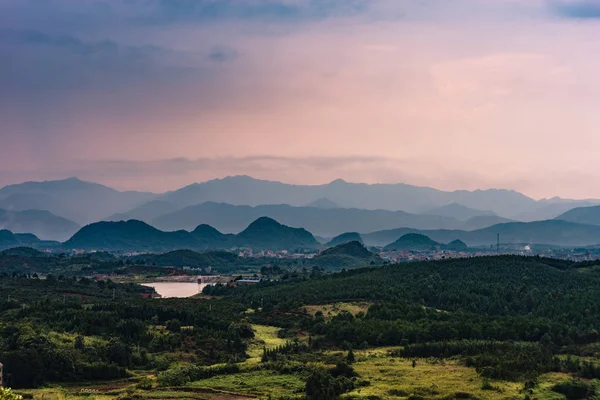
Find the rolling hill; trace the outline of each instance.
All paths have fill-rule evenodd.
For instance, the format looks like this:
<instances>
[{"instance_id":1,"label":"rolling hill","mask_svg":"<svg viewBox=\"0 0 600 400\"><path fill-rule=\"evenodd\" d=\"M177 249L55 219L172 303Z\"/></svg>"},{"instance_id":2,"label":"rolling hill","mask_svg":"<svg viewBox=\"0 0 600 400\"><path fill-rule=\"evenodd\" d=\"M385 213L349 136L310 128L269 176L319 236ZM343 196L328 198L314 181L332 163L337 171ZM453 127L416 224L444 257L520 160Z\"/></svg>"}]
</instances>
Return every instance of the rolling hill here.
<instances>
[{"instance_id":1,"label":"rolling hill","mask_svg":"<svg viewBox=\"0 0 600 400\"><path fill-rule=\"evenodd\" d=\"M355 242L363 243L362 239L359 233L355 232L349 232L337 236L327 243L326 244L327 247L332 247L347 243L357 241Z\"/></svg>"},{"instance_id":2,"label":"rolling hill","mask_svg":"<svg viewBox=\"0 0 600 400\"><path fill-rule=\"evenodd\" d=\"M409 233L404 235L398 239L394 242L384 247L385 252L386 251L411 250L416 251L425 251L438 249L443 246L439 243L430 239L429 237L422 234L414 233Z\"/></svg>"},{"instance_id":3,"label":"rolling hill","mask_svg":"<svg viewBox=\"0 0 600 400\"><path fill-rule=\"evenodd\" d=\"M600 206L593 206L589 207L580 207L572 209L555 218L558 220L587 224L596 225L600 225Z\"/></svg>"},{"instance_id":4,"label":"rolling hill","mask_svg":"<svg viewBox=\"0 0 600 400\"><path fill-rule=\"evenodd\" d=\"M65 218L57 216L48 211L40 210L9 211L0 209L0 229L10 230L14 233L31 233L44 240L56 240L60 241L65 240L72 236L81 226Z\"/></svg>"},{"instance_id":5,"label":"rolling hill","mask_svg":"<svg viewBox=\"0 0 600 400\"><path fill-rule=\"evenodd\" d=\"M379 265L384 262L379 256L366 249L362 243L358 241L351 241L325 250L310 260L309 264L317 266L329 270L337 270L363 267L371 265Z\"/></svg>"},{"instance_id":6,"label":"rolling hill","mask_svg":"<svg viewBox=\"0 0 600 400\"><path fill-rule=\"evenodd\" d=\"M19 247L31 247L37 249L53 248L60 246L60 242L50 241L45 241L41 240L32 234L16 234L8 230L0 230L0 250L4 250Z\"/></svg>"},{"instance_id":7,"label":"rolling hill","mask_svg":"<svg viewBox=\"0 0 600 400\"><path fill-rule=\"evenodd\" d=\"M196 238L189 232L185 231L167 232L161 231L141 221L130 220L117 222L98 222L84 227L70 239L64 243L64 247L74 249L117 251L166 251L176 249L202 249L207 248L206 244Z\"/></svg>"},{"instance_id":8,"label":"rolling hill","mask_svg":"<svg viewBox=\"0 0 600 400\"><path fill-rule=\"evenodd\" d=\"M237 235L224 235L208 225L201 225L191 232L182 230L170 232L161 231L141 221L136 220L113 222L98 222L84 227L62 245L66 248L75 249L138 252L160 252L184 249L202 251L214 249L237 248L267 249L278 250L313 249L319 246L312 234L301 228L290 228L268 218L260 218L248 226L244 231Z\"/></svg>"},{"instance_id":9,"label":"rolling hill","mask_svg":"<svg viewBox=\"0 0 600 400\"><path fill-rule=\"evenodd\" d=\"M238 247L247 247L255 249L269 249L273 250L294 249L315 249L319 247L319 244L312 234L303 228L293 228L283 225L272 219L267 217L262 217L251 223L244 231L235 236L234 241Z\"/></svg>"}]
</instances>

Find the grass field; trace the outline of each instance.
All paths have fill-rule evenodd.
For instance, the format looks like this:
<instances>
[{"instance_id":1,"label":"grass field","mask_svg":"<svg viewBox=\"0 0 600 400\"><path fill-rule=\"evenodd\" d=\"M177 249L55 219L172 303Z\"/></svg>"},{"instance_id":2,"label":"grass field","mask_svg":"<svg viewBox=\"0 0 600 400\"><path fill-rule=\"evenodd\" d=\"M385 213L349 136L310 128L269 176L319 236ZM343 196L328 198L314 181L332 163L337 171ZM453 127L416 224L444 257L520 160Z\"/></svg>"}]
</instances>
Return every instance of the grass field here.
<instances>
[{"instance_id":1,"label":"grass field","mask_svg":"<svg viewBox=\"0 0 600 400\"><path fill-rule=\"evenodd\" d=\"M310 315L315 315L318 311L322 312L325 319L329 319L339 314L340 312L345 311L349 312L354 315L359 314L357 313L362 312L366 313L371 303L361 302L355 302L349 303L342 302L338 303L322 305L310 305L304 307Z\"/></svg>"},{"instance_id":2,"label":"grass field","mask_svg":"<svg viewBox=\"0 0 600 400\"><path fill-rule=\"evenodd\" d=\"M402 399L412 396L416 398L437 399L466 398L468 393L474 398L497 400L523 398L528 394L533 398L555 400L564 399L564 396L551 391L551 387L560 380L571 379L567 374L545 374L539 378L537 387L530 393L524 390L524 384L520 382L494 381L488 381L492 388L483 389L484 381L473 368L466 367L457 361L449 361L417 359L414 369L412 359L396 358L390 357L388 352L391 348L355 352L358 361L353 365L356 371L360 374L361 378L370 382L369 386L360 388L348 394L347 397L363 398Z\"/></svg>"},{"instance_id":3,"label":"grass field","mask_svg":"<svg viewBox=\"0 0 600 400\"><path fill-rule=\"evenodd\" d=\"M276 398L285 395L291 395L304 391L305 382L302 377L294 375L282 375L272 371L264 370L260 371L245 372L233 375L225 375L198 381L193 383L190 387L196 387L207 388L231 392L256 395L263 397L270 395Z\"/></svg>"},{"instance_id":4,"label":"grass field","mask_svg":"<svg viewBox=\"0 0 600 400\"><path fill-rule=\"evenodd\" d=\"M247 352L250 357L246 362L249 363L255 363L260 362L263 352L263 348L271 349L285 344L286 340L278 337L279 328L271 326L257 325L252 325L255 335L255 337L249 347Z\"/></svg>"},{"instance_id":5,"label":"grass field","mask_svg":"<svg viewBox=\"0 0 600 400\"><path fill-rule=\"evenodd\" d=\"M555 373L541 376L536 387L531 391L525 391L523 382L492 381L484 388L484 381L474 369L463 366L459 361L449 360L417 359L413 368L412 359L396 358L390 355L394 347L383 347L355 351L356 362L352 365L360 375L360 379L369 383L343 396L348 399L422 399L445 400L456 398L501 400L522 399L527 395L538 400L561 400L565 397L552 391L552 386L559 381L570 379L568 375ZM193 382L184 388L157 388L142 390L136 388L136 380L149 374L145 371L134 373L134 378L119 381L73 385L21 391L20 393L32 396L34 400L67 400L82 398L101 400L135 398L145 400L191 399L198 400L238 400L247 398L276 399L286 396L302 397L305 381L303 375L281 374L271 370L262 370L258 368L264 348L272 348L285 344L286 340L278 337L279 327L253 325L255 336L248 350L250 358L240 364L241 373L217 376ZM341 304L336 306L319 306L321 310L328 310L329 314L343 310L358 312L363 306L355 304ZM73 337L66 335L56 335L52 340L71 341ZM336 351L327 353L344 355L347 353Z\"/></svg>"}]
</instances>

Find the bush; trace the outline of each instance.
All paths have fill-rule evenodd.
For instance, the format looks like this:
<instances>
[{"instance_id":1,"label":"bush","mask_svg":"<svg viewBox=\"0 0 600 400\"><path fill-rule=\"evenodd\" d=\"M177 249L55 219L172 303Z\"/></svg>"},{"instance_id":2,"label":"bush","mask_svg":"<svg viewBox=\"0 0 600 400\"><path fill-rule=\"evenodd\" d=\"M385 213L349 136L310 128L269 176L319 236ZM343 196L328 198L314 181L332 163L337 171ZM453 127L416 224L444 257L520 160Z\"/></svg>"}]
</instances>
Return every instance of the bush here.
<instances>
[{"instance_id":1,"label":"bush","mask_svg":"<svg viewBox=\"0 0 600 400\"><path fill-rule=\"evenodd\" d=\"M556 384L552 387L553 391L564 395L567 399L571 400L584 399L594 395L595 391L593 387L586 383L582 381L576 380L570 381L563 381Z\"/></svg>"},{"instance_id":2,"label":"bush","mask_svg":"<svg viewBox=\"0 0 600 400\"><path fill-rule=\"evenodd\" d=\"M157 379L159 385L165 387L182 386L193 381L198 380L201 375L201 369L193 364L187 363L180 363L159 374Z\"/></svg>"},{"instance_id":3,"label":"bush","mask_svg":"<svg viewBox=\"0 0 600 400\"><path fill-rule=\"evenodd\" d=\"M153 386L153 383L151 379L147 377L144 377L135 385L137 389L146 390L151 390Z\"/></svg>"},{"instance_id":4,"label":"bush","mask_svg":"<svg viewBox=\"0 0 600 400\"><path fill-rule=\"evenodd\" d=\"M15 394L10 388L6 388L0 387L0 400L22 400L22 396Z\"/></svg>"}]
</instances>

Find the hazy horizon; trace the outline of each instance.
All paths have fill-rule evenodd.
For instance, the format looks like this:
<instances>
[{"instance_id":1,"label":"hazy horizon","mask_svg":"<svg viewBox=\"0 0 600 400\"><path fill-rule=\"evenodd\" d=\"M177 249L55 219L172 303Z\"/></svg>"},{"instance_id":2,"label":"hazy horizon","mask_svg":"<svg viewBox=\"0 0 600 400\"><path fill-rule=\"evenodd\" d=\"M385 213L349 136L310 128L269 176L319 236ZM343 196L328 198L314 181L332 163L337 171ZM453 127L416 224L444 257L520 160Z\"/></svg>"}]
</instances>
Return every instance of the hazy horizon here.
<instances>
[{"instance_id":1,"label":"hazy horizon","mask_svg":"<svg viewBox=\"0 0 600 400\"><path fill-rule=\"evenodd\" d=\"M10 183L6 185L0 185L0 189L4 187L34 182L53 182L74 179L85 182L103 185L117 190L123 192L131 191L138 192L145 192L159 195L175 191L191 185L204 183L232 178L249 178L253 180L273 182L289 185L308 186L322 186L334 183L336 181L343 181L348 184L367 185L407 185L417 187L436 189L445 192L452 192L467 191L471 192L493 190L499 190L512 191L520 193L537 201L542 200L549 200L555 198L559 198L563 200L572 200L576 201L593 200L599 200L594 198L569 198L558 196L543 197L537 198L528 195L511 188L502 188L496 187L469 189L455 189L447 190L431 186L421 185L404 182L367 182L353 181L341 178L321 182L309 183L301 183L289 182L284 180L261 178L255 176L240 174L230 175L220 176L201 181L195 181L189 182L181 186L176 186L171 189L160 191L144 190L133 187L121 187L98 181L87 180L77 176L59 177L55 179L32 180Z\"/></svg>"},{"instance_id":2,"label":"hazy horizon","mask_svg":"<svg viewBox=\"0 0 600 400\"><path fill-rule=\"evenodd\" d=\"M446 190L511 189L534 198L600 198L600 174L595 161L599 146L600 62L600 0L459 0L448 2L429 0L199 0L195 1L57 0L34 1L4 0L0 6L0 58L0 102L0 186L28 181L61 179L73 176L123 190L162 192L196 182L238 174L296 184L323 184L339 178L360 183L403 183Z\"/></svg>"}]
</instances>

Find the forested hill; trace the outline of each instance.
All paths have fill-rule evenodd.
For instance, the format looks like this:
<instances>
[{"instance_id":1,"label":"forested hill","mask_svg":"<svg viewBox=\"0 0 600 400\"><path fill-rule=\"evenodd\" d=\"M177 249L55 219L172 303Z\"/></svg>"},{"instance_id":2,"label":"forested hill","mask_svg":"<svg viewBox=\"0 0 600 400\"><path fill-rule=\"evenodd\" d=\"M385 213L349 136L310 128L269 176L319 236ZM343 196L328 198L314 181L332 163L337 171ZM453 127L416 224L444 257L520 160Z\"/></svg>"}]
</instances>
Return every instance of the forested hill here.
<instances>
[{"instance_id":1,"label":"forested hill","mask_svg":"<svg viewBox=\"0 0 600 400\"><path fill-rule=\"evenodd\" d=\"M266 217L262 217L253 222L243 231L237 235L230 234L226 235L207 225L201 225L191 232L181 230L172 232L162 231L143 222L135 220L114 222L100 222L89 225L83 228L64 244L64 248L115 251L169 251L183 249L198 250L244 248L278 250L315 249L320 245L311 233L301 228L294 228L283 225L272 219Z\"/></svg>"},{"instance_id":2,"label":"forested hill","mask_svg":"<svg viewBox=\"0 0 600 400\"><path fill-rule=\"evenodd\" d=\"M600 328L600 273L591 263L583 264L533 257L502 256L480 258L447 260L395 265L381 268L359 269L300 282L285 284L272 284L232 291L234 297L250 305L262 301L270 307L299 307L303 305L332 303L344 301L370 301L390 309L387 314L378 316L392 325L376 333L375 320L372 328L360 327L376 337L393 328L397 338L386 340L385 344L400 344L402 339L411 331L402 320L413 318L398 310L413 306L445 311L435 317L437 338L538 340L546 332L550 332L557 342L565 343L575 337L598 336L597 332ZM375 313L370 310L366 318L374 318ZM417 331L428 330L427 326L420 326ZM361 340L357 330L356 340ZM571 339L565 336L573 334Z\"/></svg>"},{"instance_id":3,"label":"forested hill","mask_svg":"<svg viewBox=\"0 0 600 400\"><path fill-rule=\"evenodd\" d=\"M308 262L308 264L319 267L326 270L337 270L364 267L370 265L379 265L384 262L379 256L366 249L362 243L358 241L351 241L325 250Z\"/></svg>"}]
</instances>

